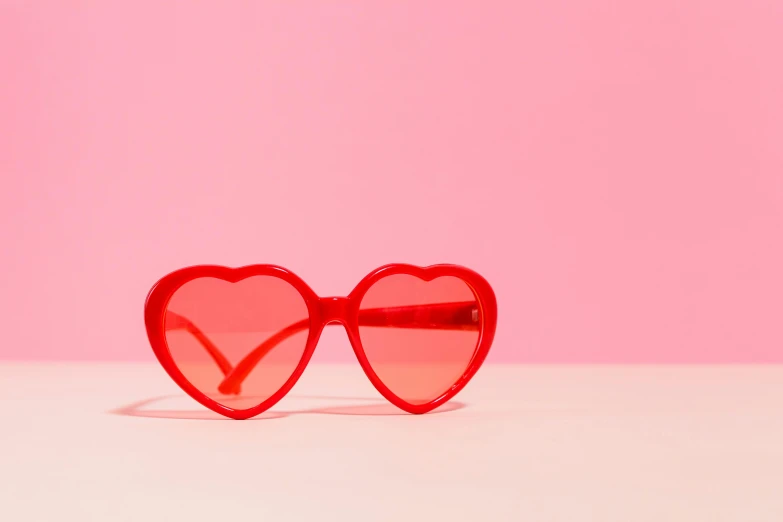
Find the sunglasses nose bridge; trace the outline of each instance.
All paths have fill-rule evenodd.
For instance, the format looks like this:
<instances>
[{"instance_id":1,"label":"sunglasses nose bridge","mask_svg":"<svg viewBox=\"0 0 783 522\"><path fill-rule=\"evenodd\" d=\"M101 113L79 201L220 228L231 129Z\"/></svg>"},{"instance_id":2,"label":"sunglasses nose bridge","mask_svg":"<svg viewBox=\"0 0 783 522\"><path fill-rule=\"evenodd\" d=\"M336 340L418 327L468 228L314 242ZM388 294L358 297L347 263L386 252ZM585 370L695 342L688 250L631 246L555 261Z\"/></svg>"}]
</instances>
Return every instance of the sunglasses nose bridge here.
<instances>
[{"instance_id":1,"label":"sunglasses nose bridge","mask_svg":"<svg viewBox=\"0 0 783 522\"><path fill-rule=\"evenodd\" d=\"M324 324L336 322L344 323L347 313L349 301L346 297L327 297L319 299L321 316L323 319Z\"/></svg>"}]
</instances>

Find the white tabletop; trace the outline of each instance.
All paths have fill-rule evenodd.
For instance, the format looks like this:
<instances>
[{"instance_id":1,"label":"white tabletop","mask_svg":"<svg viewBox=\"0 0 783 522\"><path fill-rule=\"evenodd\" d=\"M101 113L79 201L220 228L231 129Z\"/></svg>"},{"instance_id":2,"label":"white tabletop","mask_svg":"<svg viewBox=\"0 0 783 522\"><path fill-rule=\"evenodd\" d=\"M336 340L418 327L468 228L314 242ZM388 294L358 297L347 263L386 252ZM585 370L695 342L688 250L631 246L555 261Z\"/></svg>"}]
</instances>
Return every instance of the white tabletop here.
<instances>
[{"instance_id":1,"label":"white tabletop","mask_svg":"<svg viewBox=\"0 0 783 522\"><path fill-rule=\"evenodd\" d=\"M169 520L224 522L233 520L490 521L783 521L783 367L631 367L485 366L451 406L424 416L406 415L383 401L357 365L311 366L287 398L261 417L247 421L223 420L183 394L154 364L64 364L2 363L0 367L0 520L18 521Z\"/></svg>"}]
</instances>

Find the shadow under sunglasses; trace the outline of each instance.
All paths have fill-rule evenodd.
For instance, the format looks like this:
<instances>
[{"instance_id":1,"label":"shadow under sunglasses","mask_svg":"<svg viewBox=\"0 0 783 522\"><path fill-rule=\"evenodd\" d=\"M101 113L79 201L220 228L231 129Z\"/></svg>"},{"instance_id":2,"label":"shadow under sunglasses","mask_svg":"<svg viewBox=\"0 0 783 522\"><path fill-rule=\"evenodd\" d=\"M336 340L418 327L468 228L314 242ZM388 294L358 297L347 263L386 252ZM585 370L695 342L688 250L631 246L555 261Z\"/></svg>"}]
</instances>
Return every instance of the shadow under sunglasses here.
<instances>
[{"instance_id":1,"label":"shadow under sunglasses","mask_svg":"<svg viewBox=\"0 0 783 522\"><path fill-rule=\"evenodd\" d=\"M248 420L268 420L304 414L351 415L362 416L413 416L389 403L381 402L377 399L358 397L313 396L294 396L290 397L295 399L316 400L350 401L379 401L371 404L355 404L327 406L284 411L266 411ZM230 421L233 420L208 409L200 410L189 410L175 409L163 407L155 408L155 404L159 405L167 400L184 398L186 396L172 395L165 395L140 400L108 411L108 414L133 417L194 420L223 420ZM434 415L458 410L467 407L465 403L451 400L437 409L423 415ZM222 399L230 404L232 398ZM246 401L248 397L233 399Z\"/></svg>"}]
</instances>

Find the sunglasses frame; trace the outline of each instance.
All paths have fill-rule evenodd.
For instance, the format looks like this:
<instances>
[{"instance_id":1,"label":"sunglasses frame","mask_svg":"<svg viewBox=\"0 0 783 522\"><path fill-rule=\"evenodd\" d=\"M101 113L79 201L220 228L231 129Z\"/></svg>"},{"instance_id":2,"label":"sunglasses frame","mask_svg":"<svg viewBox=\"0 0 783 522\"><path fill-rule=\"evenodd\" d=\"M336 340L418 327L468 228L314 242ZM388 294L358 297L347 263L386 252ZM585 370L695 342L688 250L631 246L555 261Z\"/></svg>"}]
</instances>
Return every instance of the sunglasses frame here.
<instances>
[{"instance_id":1,"label":"sunglasses frame","mask_svg":"<svg viewBox=\"0 0 783 522\"><path fill-rule=\"evenodd\" d=\"M158 360L168 374L181 389L204 406L222 415L239 420L253 417L269 409L284 397L296 383L309 363L324 327L329 324L339 323L345 328L351 345L363 371L381 395L400 409L413 414L427 413L453 398L471 380L486 358L494 337L497 319L497 305L494 293L488 282L479 274L463 266L444 264L422 267L406 264L389 264L376 269L363 278L347 297L320 297L299 277L288 269L275 265L260 264L236 268L214 265L203 265L187 267L168 274L154 285L147 296L144 313L146 329L151 346ZM281 388L261 403L248 409L236 410L215 401L190 383L174 362L167 346L164 325L168 303L175 292L186 283L195 279L210 277L234 283L253 276L273 276L286 281L298 291L306 303L309 319L308 337L302 356L294 371ZM446 276L457 277L470 286L475 295L481 316L479 334L475 352L463 375L445 392L430 402L423 404L410 404L394 394L377 375L366 357L359 333L358 318L361 301L373 284L386 276L405 274L427 281Z\"/></svg>"}]
</instances>

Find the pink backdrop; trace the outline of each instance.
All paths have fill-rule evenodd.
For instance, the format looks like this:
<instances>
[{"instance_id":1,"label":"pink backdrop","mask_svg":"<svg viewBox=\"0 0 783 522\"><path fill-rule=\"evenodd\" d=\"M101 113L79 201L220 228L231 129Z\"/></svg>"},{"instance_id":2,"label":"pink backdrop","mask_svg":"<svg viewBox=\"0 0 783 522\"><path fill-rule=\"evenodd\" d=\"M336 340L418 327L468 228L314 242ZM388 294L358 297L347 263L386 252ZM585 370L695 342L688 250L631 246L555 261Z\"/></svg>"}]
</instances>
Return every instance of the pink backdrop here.
<instances>
[{"instance_id":1,"label":"pink backdrop","mask_svg":"<svg viewBox=\"0 0 783 522\"><path fill-rule=\"evenodd\" d=\"M499 335L489 360L551 362L783 362L783 322L780 318L783 289L783 2L769 0L624 2L609 1L437 2L28 2L0 0L0 153L2 241L0 358L151 360L141 313L146 292L158 277L180 266L200 263L241 264L272 262L292 268L322 295L345 295L366 272L386 262L454 262L476 268L495 285L500 307ZM317 356L322 360L352 359L344 332L326 334Z\"/></svg>"}]
</instances>

